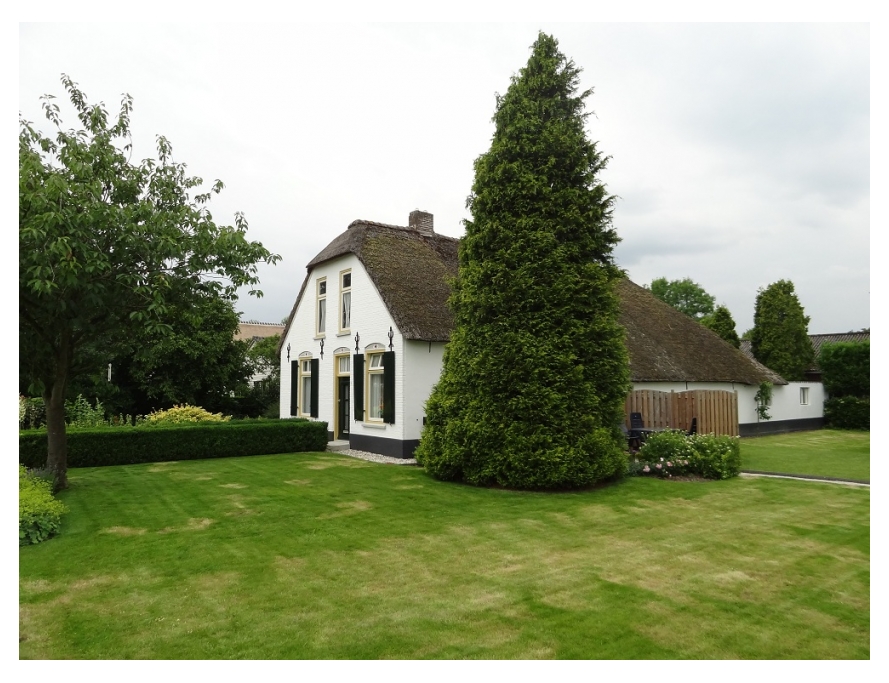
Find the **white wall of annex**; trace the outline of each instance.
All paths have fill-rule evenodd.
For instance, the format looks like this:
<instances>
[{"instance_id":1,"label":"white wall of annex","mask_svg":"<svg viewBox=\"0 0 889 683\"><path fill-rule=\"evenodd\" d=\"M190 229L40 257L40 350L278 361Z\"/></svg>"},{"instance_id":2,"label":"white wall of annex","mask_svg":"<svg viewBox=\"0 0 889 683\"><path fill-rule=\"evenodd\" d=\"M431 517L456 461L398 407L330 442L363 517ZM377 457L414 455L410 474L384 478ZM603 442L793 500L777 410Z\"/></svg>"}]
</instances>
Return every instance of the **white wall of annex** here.
<instances>
[{"instance_id":1,"label":"white wall of annex","mask_svg":"<svg viewBox=\"0 0 889 683\"><path fill-rule=\"evenodd\" d=\"M445 342L428 342L405 340L403 359L397 359L396 368L399 362L411 368L409 375L405 380L403 409L404 439L409 440L419 439L423 429L423 419L426 414L425 405L433 387L439 380L442 368Z\"/></svg>"}]
</instances>

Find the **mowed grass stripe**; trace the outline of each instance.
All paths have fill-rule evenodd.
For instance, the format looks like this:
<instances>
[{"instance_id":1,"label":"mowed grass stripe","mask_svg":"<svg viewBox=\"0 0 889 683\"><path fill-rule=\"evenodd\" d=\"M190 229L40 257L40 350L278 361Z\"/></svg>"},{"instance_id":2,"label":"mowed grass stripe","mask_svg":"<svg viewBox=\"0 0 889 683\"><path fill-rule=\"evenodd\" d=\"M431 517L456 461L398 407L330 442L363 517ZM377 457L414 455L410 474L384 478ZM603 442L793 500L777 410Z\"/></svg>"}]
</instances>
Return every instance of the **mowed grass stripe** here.
<instances>
[{"instance_id":1,"label":"mowed grass stripe","mask_svg":"<svg viewBox=\"0 0 889 683\"><path fill-rule=\"evenodd\" d=\"M825 477L861 481L870 481L870 432L861 431L825 429L741 439L742 470Z\"/></svg>"},{"instance_id":2,"label":"mowed grass stripe","mask_svg":"<svg viewBox=\"0 0 889 683\"><path fill-rule=\"evenodd\" d=\"M869 658L869 491L807 482L741 479L702 483L634 479L586 492L550 494L481 489L436 481L417 468L388 466L322 453L71 470L72 489L61 496L70 509L61 537L20 551L20 657L25 658L235 658L239 659L516 658Z\"/></svg>"}]
</instances>

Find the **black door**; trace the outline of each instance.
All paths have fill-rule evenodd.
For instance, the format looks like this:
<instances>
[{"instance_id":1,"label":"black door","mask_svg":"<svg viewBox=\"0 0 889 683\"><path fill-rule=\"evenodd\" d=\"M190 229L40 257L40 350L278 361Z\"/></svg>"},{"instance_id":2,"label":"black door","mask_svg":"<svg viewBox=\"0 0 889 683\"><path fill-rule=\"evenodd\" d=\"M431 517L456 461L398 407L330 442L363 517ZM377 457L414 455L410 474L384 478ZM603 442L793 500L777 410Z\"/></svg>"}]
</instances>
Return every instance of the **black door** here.
<instances>
[{"instance_id":1,"label":"black door","mask_svg":"<svg viewBox=\"0 0 889 683\"><path fill-rule=\"evenodd\" d=\"M349 377L338 377L338 383L337 394L338 398L337 415L337 420L338 432L335 439L342 440L348 440L349 436L350 414L350 396Z\"/></svg>"}]
</instances>

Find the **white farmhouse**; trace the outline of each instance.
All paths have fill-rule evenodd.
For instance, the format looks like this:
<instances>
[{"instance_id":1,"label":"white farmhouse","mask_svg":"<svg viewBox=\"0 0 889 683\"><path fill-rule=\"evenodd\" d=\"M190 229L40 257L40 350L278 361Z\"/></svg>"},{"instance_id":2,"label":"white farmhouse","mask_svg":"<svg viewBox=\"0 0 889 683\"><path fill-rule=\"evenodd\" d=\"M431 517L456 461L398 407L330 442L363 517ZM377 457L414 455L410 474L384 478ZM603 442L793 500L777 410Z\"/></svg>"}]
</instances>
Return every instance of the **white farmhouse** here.
<instances>
[{"instance_id":1,"label":"white farmhouse","mask_svg":"<svg viewBox=\"0 0 889 683\"><path fill-rule=\"evenodd\" d=\"M434 233L432 214L417 210L410 213L407 227L355 220L307 265L307 272L281 338L281 418L298 417L327 421L330 440L347 440L351 448L402 458L412 458L423 428L425 403L440 375L444 349L454 322L446 301L450 292L448 279L457 274L459 240ZM621 303L621 323L626 330L633 389L682 392L704 389L732 392L736 407L740 435L820 426L823 415L820 382L791 385L687 316L658 300L647 290L624 279L617 288ZM773 407L784 406L769 424L758 421L754 396L762 381L774 384Z\"/></svg>"}]
</instances>

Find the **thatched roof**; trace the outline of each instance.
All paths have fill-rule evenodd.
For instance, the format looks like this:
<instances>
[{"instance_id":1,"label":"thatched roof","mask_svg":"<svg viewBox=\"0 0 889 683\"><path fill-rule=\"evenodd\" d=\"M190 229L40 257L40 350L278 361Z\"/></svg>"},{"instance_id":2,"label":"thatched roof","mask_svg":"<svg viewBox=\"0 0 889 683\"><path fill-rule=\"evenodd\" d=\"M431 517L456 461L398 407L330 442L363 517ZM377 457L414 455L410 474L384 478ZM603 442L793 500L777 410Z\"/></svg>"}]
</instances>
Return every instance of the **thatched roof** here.
<instances>
[{"instance_id":1,"label":"thatched roof","mask_svg":"<svg viewBox=\"0 0 889 683\"><path fill-rule=\"evenodd\" d=\"M412 228L357 219L306 265L308 271L319 264L350 253L355 255L364 266L392 316L399 330L409 340L448 341L453 325L453 316L446 303L450 292L448 279L457 275L457 239L437 234L424 234ZM308 277L308 272L288 320L288 329L304 291Z\"/></svg>"},{"instance_id":2,"label":"thatched roof","mask_svg":"<svg viewBox=\"0 0 889 683\"><path fill-rule=\"evenodd\" d=\"M449 292L448 279L456 275L458 266L457 251L459 240L435 234L423 234L411 228L360 220L354 222L308 263L307 269L346 254L355 254L364 266L381 295L402 334L409 340L448 341L454 318L447 306ZM776 384L787 384L778 375L745 355L691 318L660 301L650 292L626 279L617 284L621 307L620 323L626 328L632 380L638 382L735 382L754 385L766 380ZM287 325L288 330L308 280L307 272Z\"/></svg>"},{"instance_id":3,"label":"thatched roof","mask_svg":"<svg viewBox=\"0 0 889 683\"><path fill-rule=\"evenodd\" d=\"M625 279L618 283L617 290L620 300L620 322L626 330L632 380L636 382L692 382L735 382L753 385L766 381L776 384L786 384L785 380L769 369L747 356L698 322L658 299L648 290Z\"/></svg>"}]
</instances>

